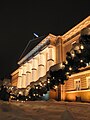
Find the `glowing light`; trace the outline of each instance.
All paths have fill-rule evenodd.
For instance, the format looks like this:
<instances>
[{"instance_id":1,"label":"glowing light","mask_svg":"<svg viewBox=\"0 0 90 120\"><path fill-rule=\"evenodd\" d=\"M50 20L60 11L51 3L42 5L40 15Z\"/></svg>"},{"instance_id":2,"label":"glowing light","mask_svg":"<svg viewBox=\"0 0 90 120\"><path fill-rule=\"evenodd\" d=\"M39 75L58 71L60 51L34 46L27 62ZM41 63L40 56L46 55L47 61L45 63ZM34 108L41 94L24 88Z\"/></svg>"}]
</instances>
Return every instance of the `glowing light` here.
<instances>
[{"instance_id":1,"label":"glowing light","mask_svg":"<svg viewBox=\"0 0 90 120\"><path fill-rule=\"evenodd\" d=\"M42 88L40 85L40 90Z\"/></svg>"},{"instance_id":2,"label":"glowing light","mask_svg":"<svg viewBox=\"0 0 90 120\"><path fill-rule=\"evenodd\" d=\"M36 96L34 93L33 96Z\"/></svg>"},{"instance_id":3,"label":"glowing light","mask_svg":"<svg viewBox=\"0 0 90 120\"><path fill-rule=\"evenodd\" d=\"M10 96L11 99L15 97L11 96Z\"/></svg>"},{"instance_id":4,"label":"glowing light","mask_svg":"<svg viewBox=\"0 0 90 120\"><path fill-rule=\"evenodd\" d=\"M45 96L45 94L42 95Z\"/></svg>"},{"instance_id":5,"label":"glowing light","mask_svg":"<svg viewBox=\"0 0 90 120\"><path fill-rule=\"evenodd\" d=\"M44 82L44 87L46 85Z\"/></svg>"},{"instance_id":6,"label":"glowing light","mask_svg":"<svg viewBox=\"0 0 90 120\"><path fill-rule=\"evenodd\" d=\"M59 87L55 85L54 88L55 89L57 89Z\"/></svg>"},{"instance_id":7,"label":"glowing light","mask_svg":"<svg viewBox=\"0 0 90 120\"><path fill-rule=\"evenodd\" d=\"M72 67L69 67L69 70L72 70Z\"/></svg>"},{"instance_id":8,"label":"glowing light","mask_svg":"<svg viewBox=\"0 0 90 120\"><path fill-rule=\"evenodd\" d=\"M14 87L11 87L11 91L13 88ZM10 88L9 87L9 89L10 89Z\"/></svg>"},{"instance_id":9,"label":"glowing light","mask_svg":"<svg viewBox=\"0 0 90 120\"><path fill-rule=\"evenodd\" d=\"M38 96L38 94L35 95Z\"/></svg>"},{"instance_id":10,"label":"glowing light","mask_svg":"<svg viewBox=\"0 0 90 120\"><path fill-rule=\"evenodd\" d=\"M60 65L60 67L61 69L65 67L62 62Z\"/></svg>"},{"instance_id":11,"label":"glowing light","mask_svg":"<svg viewBox=\"0 0 90 120\"><path fill-rule=\"evenodd\" d=\"M73 52L72 57L75 57L75 54Z\"/></svg>"},{"instance_id":12,"label":"glowing light","mask_svg":"<svg viewBox=\"0 0 90 120\"><path fill-rule=\"evenodd\" d=\"M86 63L86 66L89 66L89 63Z\"/></svg>"},{"instance_id":13,"label":"glowing light","mask_svg":"<svg viewBox=\"0 0 90 120\"><path fill-rule=\"evenodd\" d=\"M68 64L68 61L65 61L65 64Z\"/></svg>"},{"instance_id":14,"label":"glowing light","mask_svg":"<svg viewBox=\"0 0 90 120\"><path fill-rule=\"evenodd\" d=\"M81 50L76 51L79 53L81 53Z\"/></svg>"},{"instance_id":15,"label":"glowing light","mask_svg":"<svg viewBox=\"0 0 90 120\"><path fill-rule=\"evenodd\" d=\"M40 81L39 85L42 86L42 83Z\"/></svg>"},{"instance_id":16,"label":"glowing light","mask_svg":"<svg viewBox=\"0 0 90 120\"><path fill-rule=\"evenodd\" d=\"M35 88L38 89L38 87Z\"/></svg>"},{"instance_id":17,"label":"glowing light","mask_svg":"<svg viewBox=\"0 0 90 120\"><path fill-rule=\"evenodd\" d=\"M58 80L61 81L61 79Z\"/></svg>"},{"instance_id":18,"label":"glowing light","mask_svg":"<svg viewBox=\"0 0 90 120\"><path fill-rule=\"evenodd\" d=\"M33 33L35 37L40 37L35 33Z\"/></svg>"},{"instance_id":19,"label":"glowing light","mask_svg":"<svg viewBox=\"0 0 90 120\"><path fill-rule=\"evenodd\" d=\"M47 82L50 83L50 79L49 78Z\"/></svg>"},{"instance_id":20,"label":"glowing light","mask_svg":"<svg viewBox=\"0 0 90 120\"><path fill-rule=\"evenodd\" d=\"M22 103L26 101L21 101Z\"/></svg>"},{"instance_id":21,"label":"glowing light","mask_svg":"<svg viewBox=\"0 0 90 120\"><path fill-rule=\"evenodd\" d=\"M75 57L75 55L74 51L72 51L71 56L74 57Z\"/></svg>"},{"instance_id":22,"label":"glowing light","mask_svg":"<svg viewBox=\"0 0 90 120\"><path fill-rule=\"evenodd\" d=\"M74 50L70 50L72 51L70 53L72 57L75 57L75 53Z\"/></svg>"},{"instance_id":23,"label":"glowing light","mask_svg":"<svg viewBox=\"0 0 90 120\"><path fill-rule=\"evenodd\" d=\"M19 94L22 95L22 93L23 92L19 91Z\"/></svg>"},{"instance_id":24,"label":"glowing light","mask_svg":"<svg viewBox=\"0 0 90 120\"><path fill-rule=\"evenodd\" d=\"M84 60L80 60L81 64L83 61Z\"/></svg>"},{"instance_id":25,"label":"glowing light","mask_svg":"<svg viewBox=\"0 0 90 120\"><path fill-rule=\"evenodd\" d=\"M69 72L66 72L66 75L69 75Z\"/></svg>"},{"instance_id":26,"label":"glowing light","mask_svg":"<svg viewBox=\"0 0 90 120\"><path fill-rule=\"evenodd\" d=\"M75 50L79 50L79 46L75 46L74 50L75 48Z\"/></svg>"},{"instance_id":27,"label":"glowing light","mask_svg":"<svg viewBox=\"0 0 90 120\"><path fill-rule=\"evenodd\" d=\"M84 46L83 45L79 46L82 48L80 49L84 49Z\"/></svg>"}]
</instances>

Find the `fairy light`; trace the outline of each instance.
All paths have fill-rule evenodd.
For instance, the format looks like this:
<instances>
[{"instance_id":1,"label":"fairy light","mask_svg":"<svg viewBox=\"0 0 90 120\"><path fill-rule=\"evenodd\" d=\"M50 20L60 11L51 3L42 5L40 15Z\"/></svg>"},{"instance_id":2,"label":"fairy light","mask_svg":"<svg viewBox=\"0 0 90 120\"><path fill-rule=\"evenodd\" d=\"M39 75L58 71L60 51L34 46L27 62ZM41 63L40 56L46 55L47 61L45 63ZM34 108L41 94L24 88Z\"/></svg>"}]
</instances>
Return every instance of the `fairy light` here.
<instances>
[{"instance_id":1,"label":"fairy light","mask_svg":"<svg viewBox=\"0 0 90 120\"><path fill-rule=\"evenodd\" d=\"M50 83L50 79L49 78L47 82Z\"/></svg>"},{"instance_id":2,"label":"fairy light","mask_svg":"<svg viewBox=\"0 0 90 120\"><path fill-rule=\"evenodd\" d=\"M71 54L72 57L75 57L75 53L73 51Z\"/></svg>"},{"instance_id":3,"label":"fairy light","mask_svg":"<svg viewBox=\"0 0 90 120\"><path fill-rule=\"evenodd\" d=\"M19 93L20 94L22 95L22 92L20 90Z\"/></svg>"},{"instance_id":4,"label":"fairy light","mask_svg":"<svg viewBox=\"0 0 90 120\"><path fill-rule=\"evenodd\" d=\"M62 79L57 80L60 82L61 80Z\"/></svg>"},{"instance_id":5,"label":"fairy light","mask_svg":"<svg viewBox=\"0 0 90 120\"><path fill-rule=\"evenodd\" d=\"M35 95L38 96L38 94Z\"/></svg>"},{"instance_id":6,"label":"fairy light","mask_svg":"<svg viewBox=\"0 0 90 120\"><path fill-rule=\"evenodd\" d=\"M64 67L63 63L60 63L60 67L62 70L65 66Z\"/></svg>"},{"instance_id":7,"label":"fairy light","mask_svg":"<svg viewBox=\"0 0 90 120\"><path fill-rule=\"evenodd\" d=\"M89 66L89 63L86 63L86 66Z\"/></svg>"},{"instance_id":8,"label":"fairy light","mask_svg":"<svg viewBox=\"0 0 90 120\"><path fill-rule=\"evenodd\" d=\"M82 44L80 47L83 51L84 47Z\"/></svg>"},{"instance_id":9,"label":"fairy light","mask_svg":"<svg viewBox=\"0 0 90 120\"><path fill-rule=\"evenodd\" d=\"M36 89L38 89L38 86L36 86Z\"/></svg>"},{"instance_id":10,"label":"fairy light","mask_svg":"<svg viewBox=\"0 0 90 120\"><path fill-rule=\"evenodd\" d=\"M55 85L54 88L55 89L57 89L59 87Z\"/></svg>"},{"instance_id":11,"label":"fairy light","mask_svg":"<svg viewBox=\"0 0 90 120\"><path fill-rule=\"evenodd\" d=\"M80 62L82 63L83 61L81 58Z\"/></svg>"},{"instance_id":12,"label":"fairy light","mask_svg":"<svg viewBox=\"0 0 90 120\"><path fill-rule=\"evenodd\" d=\"M33 96L36 96L36 94L33 94Z\"/></svg>"},{"instance_id":13,"label":"fairy light","mask_svg":"<svg viewBox=\"0 0 90 120\"><path fill-rule=\"evenodd\" d=\"M42 87L41 85L39 89L43 88Z\"/></svg>"},{"instance_id":14,"label":"fairy light","mask_svg":"<svg viewBox=\"0 0 90 120\"><path fill-rule=\"evenodd\" d=\"M31 98L31 96L28 97Z\"/></svg>"},{"instance_id":15,"label":"fairy light","mask_svg":"<svg viewBox=\"0 0 90 120\"><path fill-rule=\"evenodd\" d=\"M69 70L72 70L72 67L69 67Z\"/></svg>"},{"instance_id":16,"label":"fairy light","mask_svg":"<svg viewBox=\"0 0 90 120\"><path fill-rule=\"evenodd\" d=\"M45 96L45 94L42 95Z\"/></svg>"},{"instance_id":17,"label":"fairy light","mask_svg":"<svg viewBox=\"0 0 90 120\"><path fill-rule=\"evenodd\" d=\"M81 50L76 51L80 54L81 52Z\"/></svg>"},{"instance_id":18,"label":"fairy light","mask_svg":"<svg viewBox=\"0 0 90 120\"><path fill-rule=\"evenodd\" d=\"M39 85L42 86L42 84L43 83L39 82Z\"/></svg>"},{"instance_id":19,"label":"fairy light","mask_svg":"<svg viewBox=\"0 0 90 120\"><path fill-rule=\"evenodd\" d=\"M44 87L46 85L44 82Z\"/></svg>"},{"instance_id":20,"label":"fairy light","mask_svg":"<svg viewBox=\"0 0 90 120\"><path fill-rule=\"evenodd\" d=\"M66 72L66 75L69 75L69 72Z\"/></svg>"},{"instance_id":21,"label":"fairy light","mask_svg":"<svg viewBox=\"0 0 90 120\"><path fill-rule=\"evenodd\" d=\"M68 61L65 61L66 66L68 63Z\"/></svg>"}]
</instances>

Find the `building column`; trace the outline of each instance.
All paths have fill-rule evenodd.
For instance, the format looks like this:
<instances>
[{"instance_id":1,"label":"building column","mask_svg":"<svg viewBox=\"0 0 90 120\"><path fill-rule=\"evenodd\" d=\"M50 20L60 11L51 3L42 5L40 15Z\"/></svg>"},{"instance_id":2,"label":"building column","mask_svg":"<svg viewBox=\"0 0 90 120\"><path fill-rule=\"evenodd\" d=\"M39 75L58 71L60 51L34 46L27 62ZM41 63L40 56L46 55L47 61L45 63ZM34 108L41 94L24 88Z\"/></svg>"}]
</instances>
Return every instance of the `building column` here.
<instances>
[{"instance_id":1,"label":"building column","mask_svg":"<svg viewBox=\"0 0 90 120\"><path fill-rule=\"evenodd\" d=\"M38 67L38 60L35 56L35 58L33 58L32 63L32 82L38 80L38 69L37 71Z\"/></svg>"},{"instance_id":2,"label":"building column","mask_svg":"<svg viewBox=\"0 0 90 120\"><path fill-rule=\"evenodd\" d=\"M22 77L22 88L26 88L26 71L27 67L26 62L23 66L23 70Z\"/></svg>"},{"instance_id":3,"label":"building column","mask_svg":"<svg viewBox=\"0 0 90 120\"><path fill-rule=\"evenodd\" d=\"M19 69L18 75L18 79L17 88L22 88L22 76L23 70L21 66Z\"/></svg>"},{"instance_id":4,"label":"building column","mask_svg":"<svg viewBox=\"0 0 90 120\"><path fill-rule=\"evenodd\" d=\"M26 86L29 85L32 80L31 72L32 68L31 62L28 62L27 65L26 78Z\"/></svg>"},{"instance_id":5,"label":"building column","mask_svg":"<svg viewBox=\"0 0 90 120\"><path fill-rule=\"evenodd\" d=\"M47 56L47 71L49 71L49 68L55 64L56 60L56 51L55 53L56 50L54 46L50 46L48 47Z\"/></svg>"},{"instance_id":6,"label":"building column","mask_svg":"<svg viewBox=\"0 0 90 120\"><path fill-rule=\"evenodd\" d=\"M64 101L65 99L65 84L63 85L61 85L61 100Z\"/></svg>"},{"instance_id":7,"label":"building column","mask_svg":"<svg viewBox=\"0 0 90 120\"><path fill-rule=\"evenodd\" d=\"M40 52L39 57L38 70L38 76L39 78L44 76L46 73L46 66L45 68L46 64L46 54L45 53L41 53Z\"/></svg>"},{"instance_id":8,"label":"building column","mask_svg":"<svg viewBox=\"0 0 90 120\"><path fill-rule=\"evenodd\" d=\"M56 60L57 62L55 63L59 63L63 61L63 42L61 37L58 37L56 43L57 41L56 50Z\"/></svg>"}]
</instances>

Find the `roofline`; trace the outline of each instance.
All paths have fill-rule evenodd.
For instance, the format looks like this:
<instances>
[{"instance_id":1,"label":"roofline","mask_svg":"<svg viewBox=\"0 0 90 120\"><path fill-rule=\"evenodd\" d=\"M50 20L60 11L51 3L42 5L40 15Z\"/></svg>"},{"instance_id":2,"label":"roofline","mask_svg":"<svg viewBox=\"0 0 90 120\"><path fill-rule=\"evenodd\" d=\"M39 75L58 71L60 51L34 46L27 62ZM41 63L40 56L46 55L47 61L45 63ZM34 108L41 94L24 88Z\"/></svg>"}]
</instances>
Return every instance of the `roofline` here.
<instances>
[{"instance_id":1,"label":"roofline","mask_svg":"<svg viewBox=\"0 0 90 120\"><path fill-rule=\"evenodd\" d=\"M50 34L45 38L37 45L27 54L17 63L20 65L26 61L27 59L32 58L30 57L36 53L36 52L41 50L45 45L49 45L51 41L53 42L54 41L50 38L53 37L57 37L51 34ZM50 39L51 39L51 40L50 41Z\"/></svg>"},{"instance_id":2,"label":"roofline","mask_svg":"<svg viewBox=\"0 0 90 120\"><path fill-rule=\"evenodd\" d=\"M11 75L12 76L18 73L19 72L19 68L15 70Z\"/></svg>"},{"instance_id":3,"label":"roofline","mask_svg":"<svg viewBox=\"0 0 90 120\"><path fill-rule=\"evenodd\" d=\"M67 32L63 35L62 36L64 42L68 39L72 37L73 36L78 33L79 34L82 29L90 25L90 16L88 16L88 17L74 27Z\"/></svg>"},{"instance_id":4,"label":"roofline","mask_svg":"<svg viewBox=\"0 0 90 120\"><path fill-rule=\"evenodd\" d=\"M90 66L87 66L85 70L85 68L82 69L84 70L77 73L73 74L70 76L68 77L70 78L74 77L88 73L90 73Z\"/></svg>"}]
</instances>

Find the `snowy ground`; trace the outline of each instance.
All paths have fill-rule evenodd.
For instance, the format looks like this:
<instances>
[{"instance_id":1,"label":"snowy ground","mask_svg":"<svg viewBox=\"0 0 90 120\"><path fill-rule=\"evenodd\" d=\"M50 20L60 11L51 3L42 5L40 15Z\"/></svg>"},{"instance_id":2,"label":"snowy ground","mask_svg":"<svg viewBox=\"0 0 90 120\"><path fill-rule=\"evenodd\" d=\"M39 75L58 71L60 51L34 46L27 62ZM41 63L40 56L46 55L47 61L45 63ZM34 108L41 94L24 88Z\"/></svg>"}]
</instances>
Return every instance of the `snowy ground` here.
<instances>
[{"instance_id":1,"label":"snowy ground","mask_svg":"<svg viewBox=\"0 0 90 120\"><path fill-rule=\"evenodd\" d=\"M23 102L4 102L0 101L0 120L90 120L90 103L82 103L68 102L70 103L66 102L59 102L52 100L48 100L50 101L32 101L21 103Z\"/></svg>"}]
</instances>

